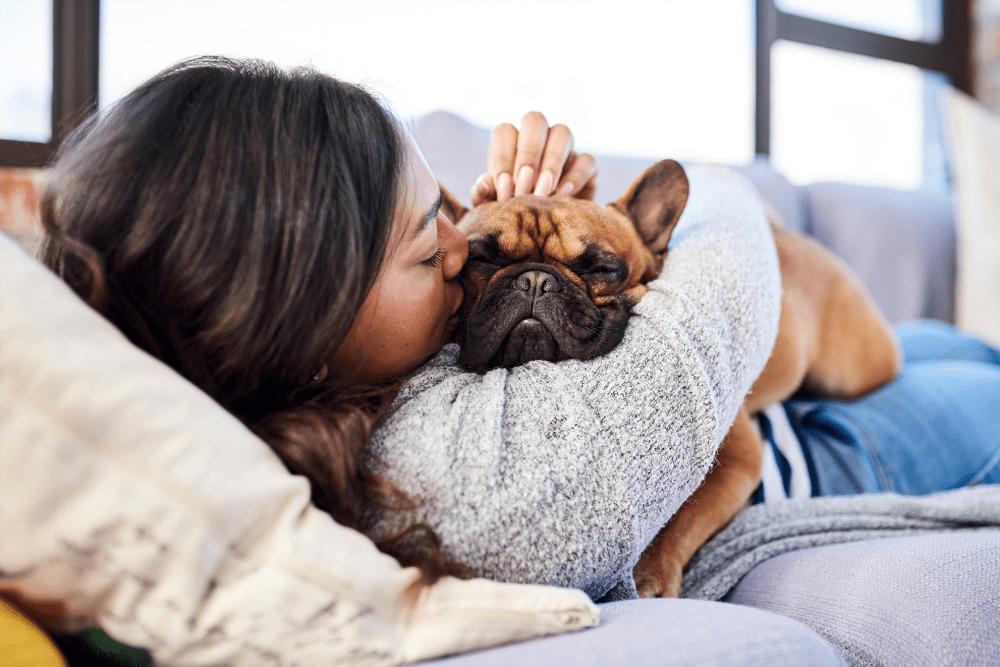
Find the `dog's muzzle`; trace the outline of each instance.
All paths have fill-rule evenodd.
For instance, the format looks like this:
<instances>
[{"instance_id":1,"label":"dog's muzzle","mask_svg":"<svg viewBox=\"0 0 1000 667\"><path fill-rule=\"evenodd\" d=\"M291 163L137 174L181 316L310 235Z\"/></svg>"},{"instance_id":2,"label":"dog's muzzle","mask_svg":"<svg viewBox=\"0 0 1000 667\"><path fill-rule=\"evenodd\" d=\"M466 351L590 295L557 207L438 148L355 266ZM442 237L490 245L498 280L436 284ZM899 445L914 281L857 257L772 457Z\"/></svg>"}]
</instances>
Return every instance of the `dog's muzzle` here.
<instances>
[{"instance_id":1,"label":"dog's muzzle","mask_svg":"<svg viewBox=\"0 0 1000 667\"><path fill-rule=\"evenodd\" d=\"M493 282L474 309L460 326L464 328L464 340L458 363L471 370L482 371L501 366L509 368L535 360L557 361L570 358L585 359L604 354L620 342L628 309L611 308L609 312L595 305L581 288L566 277L559 269L543 264L526 264Z\"/></svg>"}]
</instances>

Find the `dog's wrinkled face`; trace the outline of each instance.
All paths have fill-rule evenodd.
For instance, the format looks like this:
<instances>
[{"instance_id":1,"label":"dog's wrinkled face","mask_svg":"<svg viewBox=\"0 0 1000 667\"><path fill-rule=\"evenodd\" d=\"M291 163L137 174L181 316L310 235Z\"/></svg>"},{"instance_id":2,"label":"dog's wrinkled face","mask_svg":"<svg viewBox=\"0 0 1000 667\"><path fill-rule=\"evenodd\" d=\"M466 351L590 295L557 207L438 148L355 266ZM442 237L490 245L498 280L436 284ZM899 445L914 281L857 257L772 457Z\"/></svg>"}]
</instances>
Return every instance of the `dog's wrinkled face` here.
<instances>
[{"instance_id":1,"label":"dog's wrinkled face","mask_svg":"<svg viewBox=\"0 0 1000 667\"><path fill-rule=\"evenodd\" d=\"M674 161L663 161L650 168L619 201L604 207L585 200L520 196L502 204L488 202L468 212L444 190L445 211L469 239L469 259L463 271L466 293L455 338L463 346L458 361L464 367L481 372L498 366L511 367L535 360L587 359L607 353L621 341L631 309L647 290L643 284L659 275L671 232L686 202L688 186L682 167Z\"/></svg>"}]
</instances>

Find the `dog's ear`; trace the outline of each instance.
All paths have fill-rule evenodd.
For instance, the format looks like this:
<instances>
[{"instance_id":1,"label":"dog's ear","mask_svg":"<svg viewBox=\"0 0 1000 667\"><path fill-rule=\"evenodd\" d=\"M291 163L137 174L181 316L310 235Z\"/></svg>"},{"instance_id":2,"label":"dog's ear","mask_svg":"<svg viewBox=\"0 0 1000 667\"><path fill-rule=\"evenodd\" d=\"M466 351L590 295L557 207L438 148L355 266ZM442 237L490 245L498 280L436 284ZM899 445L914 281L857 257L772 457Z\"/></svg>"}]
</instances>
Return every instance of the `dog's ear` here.
<instances>
[{"instance_id":1,"label":"dog's ear","mask_svg":"<svg viewBox=\"0 0 1000 667\"><path fill-rule=\"evenodd\" d=\"M679 163L673 160L663 160L649 168L629 189L621 198L612 205L631 219L644 243L654 256L660 259L665 255L671 234L686 204L689 191L689 183L683 168Z\"/></svg>"},{"instance_id":2,"label":"dog's ear","mask_svg":"<svg viewBox=\"0 0 1000 667\"><path fill-rule=\"evenodd\" d=\"M452 224L457 226L462 218L468 211L450 192L444 185L439 185L442 197L442 201L441 210Z\"/></svg>"}]
</instances>

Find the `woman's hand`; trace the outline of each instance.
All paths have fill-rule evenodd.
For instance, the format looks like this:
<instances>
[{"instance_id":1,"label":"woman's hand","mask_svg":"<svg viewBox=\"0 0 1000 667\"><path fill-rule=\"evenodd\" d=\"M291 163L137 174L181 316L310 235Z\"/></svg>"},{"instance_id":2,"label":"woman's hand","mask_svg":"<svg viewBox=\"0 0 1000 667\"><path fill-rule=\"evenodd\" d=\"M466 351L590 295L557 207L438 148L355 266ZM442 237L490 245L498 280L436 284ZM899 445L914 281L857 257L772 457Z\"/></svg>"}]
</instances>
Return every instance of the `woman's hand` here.
<instances>
[{"instance_id":1,"label":"woman's hand","mask_svg":"<svg viewBox=\"0 0 1000 667\"><path fill-rule=\"evenodd\" d=\"M565 125L558 124L550 128L544 116L538 112L529 112L522 118L520 131L508 122L497 126L491 136L488 160L488 172L478 178L469 195L474 206L493 200L504 202L515 196L530 194L542 196L571 196L583 199L592 199L596 188L597 160L590 154L578 154L573 151L574 136Z\"/></svg>"}]
</instances>

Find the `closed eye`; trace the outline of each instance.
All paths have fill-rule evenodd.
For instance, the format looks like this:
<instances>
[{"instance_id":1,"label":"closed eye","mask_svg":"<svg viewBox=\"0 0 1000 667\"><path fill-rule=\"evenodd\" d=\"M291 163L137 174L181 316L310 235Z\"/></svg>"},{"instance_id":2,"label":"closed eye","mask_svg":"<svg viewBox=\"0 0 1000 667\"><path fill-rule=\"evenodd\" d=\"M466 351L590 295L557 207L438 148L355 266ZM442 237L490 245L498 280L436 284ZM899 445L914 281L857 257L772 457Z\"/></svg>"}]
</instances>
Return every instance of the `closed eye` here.
<instances>
[{"instance_id":1,"label":"closed eye","mask_svg":"<svg viewBox=\"0 0 1000 667\"><path fill-rule=\"evenodd\" d=\"M444 247L439 245L435 253L429 258L421 262L421 264L428 266L432 268L436 268L440 266L444 255Z\"/></svg>"},{"instance_id":2,"label":"closed eye","mask_svg":"<svg viewBox=\"0 0 1000 667\"><path fill-rule=\"evenodd\" d=\"M624 281L628 274L627 267L624 262L619 261L606 265L600 265L589 270L582 274L584 277L588 277L595 280L607 280L613 282L619 282Z\"/></svg>"}]
</instances>

